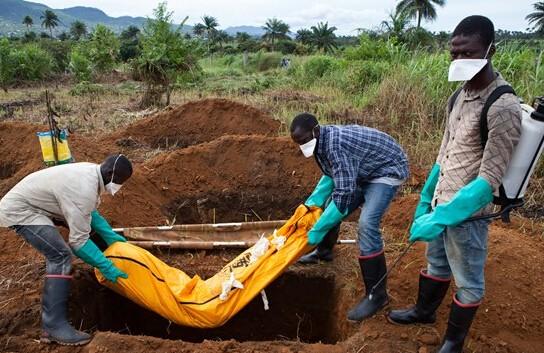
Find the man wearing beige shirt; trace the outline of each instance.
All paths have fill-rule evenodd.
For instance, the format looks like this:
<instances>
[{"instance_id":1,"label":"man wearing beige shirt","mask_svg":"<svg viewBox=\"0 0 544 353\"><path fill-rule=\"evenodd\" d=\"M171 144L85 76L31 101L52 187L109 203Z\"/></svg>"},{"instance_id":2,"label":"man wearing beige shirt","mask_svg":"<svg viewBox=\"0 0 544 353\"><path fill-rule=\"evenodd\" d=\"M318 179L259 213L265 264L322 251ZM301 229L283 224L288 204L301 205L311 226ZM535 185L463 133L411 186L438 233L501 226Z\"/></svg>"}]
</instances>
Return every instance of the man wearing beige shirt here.
<instances>
[{"instance_id":1,"label":"man wearing beige shirt","mask_svg":"<svg viewBox=\"0 0 544 353\"><path fill-rule=\"evenodd\" d=\"M486 214L493 199L493 193L497 193L509 162L520 135L522 113L518 98L512 93L504 93L490 106L482 126L482 110L487 100L497 88L509 84L494 70L490 60L495 52L494 39L494 26L490 20L482 16L470 16L461 21L453 32L450 50L452 61L449 72L449 81L466 81L459 93L450 97L451 110L446 123L445 132L436 163L432 169L422 191L412 224L410 241L428 241L426 254L428 267L420 273L418 298L415 306L402 310L394 310L387 316L391 322L399 324L434 323L436 319L435 312L445 296L453 277L458 288L453 297L447 330L438 353L460 353L478 307L483 299L485 286L484 271L487 250L488 220L470 220L470 216Z\"/></svg>"},{"instance_id":2,"label":"man wearing beige shirt","mask_svg":"<svg viewBox=\"0 0 544 353\"><path fill-rule=\"evenodd\" d=\"M115 267L111 261L107 259L89 237L92 222L94 228L104 228L105 221L96 211L100 198L100 194L107 192L114 195L132 174L131 162L123 155L111 155L100 165L89 163L78 163L56 166L33 173L24 178L0 200L0 226L10 227L46 257L46 275L42 298L42 342L55 342L66 345L81 345L90 341L90 335L76 330L68 323L66 314L69 291L72 252L87 263L100 270L104 277L114 282L120 278L127 278L127 275ZM67 245L54 225L53 219L62 219L70 229ZM97 232L108 245L116 241L126 240L112 231Z\"/></svg>"}]
</instances>

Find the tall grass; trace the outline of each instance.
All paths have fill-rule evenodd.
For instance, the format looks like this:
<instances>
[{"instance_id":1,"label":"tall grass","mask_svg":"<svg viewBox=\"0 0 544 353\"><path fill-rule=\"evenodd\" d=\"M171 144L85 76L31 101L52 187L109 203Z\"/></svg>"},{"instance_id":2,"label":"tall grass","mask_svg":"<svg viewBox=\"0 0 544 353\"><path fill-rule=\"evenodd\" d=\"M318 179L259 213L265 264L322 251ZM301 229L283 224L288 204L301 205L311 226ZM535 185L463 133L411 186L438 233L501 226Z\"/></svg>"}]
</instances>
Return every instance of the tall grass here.
<instances>
[{"instance_id":1,"label":"tall grass","mask_svg":"<svg viewBox=\"0 0 544 353\"><path fill-rule=\"evenodd\" d=\"M242 66L242 55L215 58L205 70L209 76L202 88L208 90L212 81L220 79L225 86L229 82L235 82L238 88L247 86L258 77L267 77L267 85L258 89L242 89L242 92L260 93L243 97L244 101L267 109L288 126L293 116L300 111L311 111L324 123L358 123L384 130L396 138L408 152L412 165L427 168L434 163L443 132L448 98L460 83L448 83L447 76L450 59L449 51L443 49L432 51L424 49L411 50L390 42L362 37L360 45L332 55L291 56L291 67L287 70L278 69L279 56L274 60L268 59L269 66L258 65L268 54L256 54L249 58L252 65ZM515 89L519 97L530 104L534 97L544 95L544 44L511 42L499 45L493 60L494 67ZM302 96L295 99L270 99L267 93L274 95L276 91L288 92L287 96L295 92L305 92ZM537 196L531 195L531 199L544 199L544 192L536 190ZM544 161L537 171L537 176L544 177Z\"/></svg>"}]
</instances>

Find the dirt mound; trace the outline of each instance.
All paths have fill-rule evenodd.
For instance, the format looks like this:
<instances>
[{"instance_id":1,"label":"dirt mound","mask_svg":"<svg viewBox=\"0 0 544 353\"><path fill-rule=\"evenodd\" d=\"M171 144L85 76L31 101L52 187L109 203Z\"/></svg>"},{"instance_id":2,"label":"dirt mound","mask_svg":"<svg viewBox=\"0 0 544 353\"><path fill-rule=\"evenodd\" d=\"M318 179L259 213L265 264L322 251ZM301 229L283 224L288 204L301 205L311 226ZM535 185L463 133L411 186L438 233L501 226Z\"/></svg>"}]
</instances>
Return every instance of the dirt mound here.
<instances>
[{"instance_id":1,"label":"dirt mound","mask_svg":"<svg viewBox=\"0 0 544 353\"><path fill-rule=\"evenodd\" d=\"M180 223L200 223L283 219L289 216L296 206L303 202L305 197L310 193L320 174L315 162L304 158L296 146L287 138L277 138L262 136L224 136L214 141L162 154L140 165L132 178L114 199L104 197L101 210L116 223L121 222L125 226L164 224L166 221Z\"/></svg>"},{"instance_id":2,"label":"dirt mound","mask_svg":"<svg viewBox=\"0 0 544 353\"><path fill-rule=\"evenodd\" d=\"M111 136L119 145L137 147L143 145L153 148L159 148L184 147L210 141L225 135L248 135L252 134L277 136L280 127L280 123L264 112L250 106L225 99L206 99L197 101L193 101L177 107L165 110L152 116L137 122L125 129Z\"/></svg>"},{"instance_id":3,"label":"dirt mound","mask_svg":"<svg viewBox=\"0 0 544 353\"><path fill-rule=\"evenodd\" d=\"M40 335L40 295L44 270L44 259L12 231L0 229L0 343L3 351L96 352L122 351L145 352L355 352L431 352L436 348L446 325L449 299L440 307L436 326L401 327L388 324L383 314L373 317L360 326L349 324L346 319L347 311L361 298L362 284L357 262L357 246L338 246L334 262L312 267L294 266L267 289L271 307L264 313L260 296L223 329L195 336L190 330L172 325L149 312L130 319L121 313L136 306L121 298L111 298L112 293L95 282L90 268L76 259L70 314L75 326L97 331L91 344L82 348L52 346L45 348L33 340ZM104 196L100 209L114 226L160 225L167 223L200 223L278 219L288 217L311 191L320 175L314 160L303 158L298 148L288 138L275 137L279 125L264 113L237 103L216 99L194 102L163 112L112 135L99 138L74 134L68 140L76 160L98 162L111 152L124 151L137 155L138 151L130 141L155 148L168 144L184 148L162 153L135 165L133 177L114 198ZM538 353L544 351L544 302L540 293L544 292L544 260L542 256L544 227L524 218L515 218L512 225L507 226L497 223L491 227L486 277L487 293L467 342L467 352ZM0 197L20 179L44 166L36 133L44 127L18 123L0 123ZM415 168L403 191L393 203L384 220L386 255L390 264L401 251L418 197L414 191L421 187L427 171ZM387 279L393 308L414 304L419 270L425 265L424 244L416 244ZM231 251L155 251L163 260L192 274L211 275L236 255ZM340 237L354 239L357 235L357 224L344 223ZM320 341L336 345L303 343ZM133 140L114 141L131 136ZM188 341L168 340L186 337ZM113 329L116 333L99 332ZM323 334L324 326L330 336Z\"/></svg>"},{"instance_id":4,"label":"dirt mound","mask_svg":"<svg viewBox=\"0 0 544 353\"><path fill-rule=\"evenodd\" d=\"M19 181L27 175L45 167L44 165L39 141L36 135L37 132L49 130L46 126L29 124L20 122L2 122L0 126L0 198ZM108 141L98 140L93 137L82 136L75 134L68 137L70 149L76 161L81 162L87 161L99 163L109 154L117 152L121 149Z\"/></svg>"}]
</instances>

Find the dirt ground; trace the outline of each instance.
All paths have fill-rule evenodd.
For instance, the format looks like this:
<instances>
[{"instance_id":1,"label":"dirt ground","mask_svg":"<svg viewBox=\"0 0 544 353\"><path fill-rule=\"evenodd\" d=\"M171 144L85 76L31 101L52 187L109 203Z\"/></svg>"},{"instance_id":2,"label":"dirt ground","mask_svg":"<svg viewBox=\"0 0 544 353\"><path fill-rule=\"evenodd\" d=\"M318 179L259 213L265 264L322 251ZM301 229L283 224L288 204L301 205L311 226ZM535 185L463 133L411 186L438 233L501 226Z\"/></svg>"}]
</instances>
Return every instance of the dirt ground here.
<instances>
[{"instance_id":1,"label":"dirt ground","mask_svg":"<svg viewBox=\"0 0 544 353\"><path fill-rule=\"evenodd\" d=\"M347 323L346 313L362 296L361 280L356 257L358 252L355 246L338 246L333 263L313 266L293 266L267 289L271 309L265 312L259 297L222 328L213 330L197 330L176 326L99 286L93 277L90 267L78 260L74 261L74 286L71 297L70 316L74 326L95 333L92 343L80 348L40 345L37 341L40 330L40 295L45 263L38 253L11 231L2 229L0 237L0 352L324 352L391 352L433 352L445 328L451 295L440 308L436 325L405 327L388 324L383 313L359 325ZM71 150L78 161L98 162L110 153L122 151L135 161L135 174L115 198L103 197L100 211L116 226L130 226L284 219L304 200L320 176L314 160L303 158L297 147L287 138L278 136L281 125L256 108L220 99L207 99L168 109L110 134L98 136L73 134L69 138ZM544 292L543 224L534 220L516 217L510 226L497 222L491 226L486 277L487 295L477 316L466 347L466 352L544 352ZM20 122L0 122L0 197L26 175L43 167L36 132L44 127ZM406 235L417 197L414 192L425 178L425 170L413 166L411 180L394 202L384 222L387 259L391 263L405 247ZM404 258L389 279L390 309L414 304L417 288L418 271L424 266L424 245L418 244ZM156 256L192 275L211 276L237 254L232 251L157 251ZM355 222L344 222L341 234L342 238L355 238L357 230Z\"/></svg>"}]
</instances>

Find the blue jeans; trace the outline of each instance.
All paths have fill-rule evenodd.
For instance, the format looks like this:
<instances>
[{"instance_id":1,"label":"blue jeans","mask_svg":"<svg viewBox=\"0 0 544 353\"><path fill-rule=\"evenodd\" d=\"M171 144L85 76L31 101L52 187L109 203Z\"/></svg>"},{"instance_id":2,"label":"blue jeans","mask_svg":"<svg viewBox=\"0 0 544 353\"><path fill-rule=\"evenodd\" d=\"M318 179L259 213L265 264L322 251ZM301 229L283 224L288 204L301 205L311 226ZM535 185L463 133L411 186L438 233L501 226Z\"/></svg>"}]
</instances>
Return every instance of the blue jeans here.
<instances>
[{"instance_id":1,"label":"blue jeans","mask_svg":"<svg viewBox=\"0 0 544 353\"><path fill-rule=\"evenodd\" d=\"M450 278L452 274L458 289L456 293L457 298L461 303L466 304L479 303L482 299L485 292L485 285L484 270L487 253L487 244L489 220L479 220L475 221L464 222L456 227L448 227L438 238L433 241L428 243L426 253L428 265L427 270L430 275L442 278Z\"/></svg>"},{"instance_id":2,"label":"blue jeans","mask_svg":"<svg viewBox=\"0 0 544 353\"><path fill-rule=\"evenodd\" d=\"M366 256L378 253L383 250L383 242L380 229L381 221L392 200L396 194L399 187L380 183L365 183L357 188L353 203L348 208L348 212L351 213L362 206L361 214L359 220L358 241L361 256ZM339 225L329 231L321 243L317 247L318 252L330 251L338 239Z\"/></svg>"},{"instance_id":3,"label":"blue jeans","mask_svg":"<svg viewBox=\"0 0 544 353\"><path fill-rule=\"evenodd\" d=\"M71 250L58 231L56 227L47 225L17 225L12 227L21 237L37 250L45 256L46 260L46 275L69 275L71 270L71 260L72 254Z\"/></svg>"},{"instance_id":4,"label":"blue jeans","mask_svg":"<svg viewBox=\"0 0 544 353\"><path fill-rule=\"evenodd\" d=\"M396 194L399 187L380 183L366 183L361 188L364 202L363 203L359 221L358 239L359 243L360 256L366 256L375 254L383 251L383 242L380 228L382 219L391 202Z\"/></svg>"}]
</instances>

